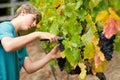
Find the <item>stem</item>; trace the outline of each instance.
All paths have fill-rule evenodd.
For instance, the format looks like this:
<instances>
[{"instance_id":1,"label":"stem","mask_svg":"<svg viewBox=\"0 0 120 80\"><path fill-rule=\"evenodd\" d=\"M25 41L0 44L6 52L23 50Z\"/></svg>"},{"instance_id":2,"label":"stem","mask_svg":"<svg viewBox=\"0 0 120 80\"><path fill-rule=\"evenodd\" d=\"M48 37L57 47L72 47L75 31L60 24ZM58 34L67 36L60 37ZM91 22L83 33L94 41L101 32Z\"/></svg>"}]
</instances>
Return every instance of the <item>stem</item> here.
<instances>
[{"instance_id":1,"label":"stem","mask_svg":"<svg viewBox=\"0 0 120 80\"><path fill-rule=\"evenodd\" d=\"M57 80L55 72L55 70L54 66L51 65L51 69L55 80Z\"/></svg>"},{"instance_id":2,"label":"stem","mask_svg":"<svg viewBox=\"0 0 120 80\"><path fill-rule=\"evenodd\" d=\"M67 72L67 80L69 80L69 74Z\"/></svg>"}]
</instances>

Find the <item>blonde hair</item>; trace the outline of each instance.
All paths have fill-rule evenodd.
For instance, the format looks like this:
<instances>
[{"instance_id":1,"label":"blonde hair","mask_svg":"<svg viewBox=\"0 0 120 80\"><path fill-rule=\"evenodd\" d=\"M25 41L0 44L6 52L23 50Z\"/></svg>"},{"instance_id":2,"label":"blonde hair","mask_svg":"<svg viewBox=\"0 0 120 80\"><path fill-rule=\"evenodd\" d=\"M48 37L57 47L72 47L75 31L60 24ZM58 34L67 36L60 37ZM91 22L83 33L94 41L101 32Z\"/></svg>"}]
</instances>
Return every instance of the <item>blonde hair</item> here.
<instances>
[{"instance_id":1,"label":"blonde hair","mask_svg":"<svg viewBox=\"0 0 120 80\"><path fill-rule=\"evenodd\" d=\"M15 13L15 16L14 14L13 19L20 15L21 11L23 11L23 9L26 13L31 14L35 14L36 16L36 18L37 22L35 23L40 23L38 22L42 19L42 15L41 12L40 12L33 6L29 4L24 4L20 6Z\"/></svg>"}]
</instances>

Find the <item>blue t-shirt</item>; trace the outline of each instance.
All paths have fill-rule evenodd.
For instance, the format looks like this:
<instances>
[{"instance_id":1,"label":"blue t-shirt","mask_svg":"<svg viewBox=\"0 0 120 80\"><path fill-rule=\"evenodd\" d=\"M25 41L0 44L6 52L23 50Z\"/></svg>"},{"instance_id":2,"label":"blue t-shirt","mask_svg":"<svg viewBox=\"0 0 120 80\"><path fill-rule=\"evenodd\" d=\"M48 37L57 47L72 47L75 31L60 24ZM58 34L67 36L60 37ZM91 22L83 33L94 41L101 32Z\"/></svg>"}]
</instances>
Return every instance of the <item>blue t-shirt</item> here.
<instances>
[{"instance_id":1,"label":"blue t-shirt","mask_svg":"<svg viewBox=\"0 0 120 80\"><path fill-rule=\"evenodd\" d=\"M27 55L28 57L28 54L26 50L26 47L24 47L18 50L11 52L6 52L1 44L0 45L0 80L19 80L19 73L21 69L24 62L24 59ZM16 32L14 27L12 23L10 22L2 22L4 23L0 23L0 40L4 37L10 37L15 38L16 36ZM15 45L17 45L16 43Z\"/></svg>"}]
</instances>

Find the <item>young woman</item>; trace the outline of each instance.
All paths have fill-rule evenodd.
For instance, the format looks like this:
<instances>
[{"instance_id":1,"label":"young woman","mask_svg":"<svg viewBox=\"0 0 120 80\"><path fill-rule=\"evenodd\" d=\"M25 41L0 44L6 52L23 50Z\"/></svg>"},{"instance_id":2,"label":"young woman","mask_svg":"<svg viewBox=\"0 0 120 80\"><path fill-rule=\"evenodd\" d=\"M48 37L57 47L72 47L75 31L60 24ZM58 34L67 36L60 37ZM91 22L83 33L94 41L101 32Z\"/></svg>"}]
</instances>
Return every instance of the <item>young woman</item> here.
<instances>
[{"instance_id":1,"label":"young woman","mask_svg":"<svg viewBox=\"0 0 120 80\"><path fill-rule=\"evenodd\" d=\"M34 32L27 35L22 36L18 36L18 33L21 31L26 31L32 28L32 27L36 27L36 24L40 21L42 17L40 12L35 8L31 5L29 4L25 4L21 6L17 9L17 10L13 18L10 22L4 22L0 23L0 42L1 40L0 49L0 69L1 67L0 74L0 80L19 80L19 73L22 67L24 68L27 73L32 73L40 69L44 66L51 60L57 58L61 57L60 56L59 44L57 45L44 57L42 59L32 63L29 58L28 54L26 50L26 45L31 42L37 39L49 39L51 43L52 42L56 42L58 37L54 35L47 32Z\"/></svg>"}]
</instances>

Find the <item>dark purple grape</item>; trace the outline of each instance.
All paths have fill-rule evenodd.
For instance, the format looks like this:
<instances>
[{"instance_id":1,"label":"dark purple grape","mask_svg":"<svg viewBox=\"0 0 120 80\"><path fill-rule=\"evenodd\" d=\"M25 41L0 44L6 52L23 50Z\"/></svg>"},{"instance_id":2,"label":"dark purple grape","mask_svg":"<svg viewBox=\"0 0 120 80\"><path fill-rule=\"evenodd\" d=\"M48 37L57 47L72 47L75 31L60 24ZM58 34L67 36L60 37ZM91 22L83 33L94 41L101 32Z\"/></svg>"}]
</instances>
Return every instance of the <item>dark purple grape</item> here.
<instances>
[{"instance_id":1,"label":"dark purple grape","mask_svg":"<svg viewBox=\"0 0 120 80\"><path fill-rule=\"evenodd\" d=\"M106 78L103 72L98 72L100 73L96 73L96 76L101 80L106 80Z\"/></svg>"},{"instance_id":2,"label":"dark purple grape","mask_svg":"<svg viewBox=\"0 0 120 80\"><path fill-rule=\"evenodd\" d=\"M59 47L61 51L64 51L64 46L61 42Z\"/></svg>"},{"instance_id":3,"label":"dark purple grape","mask_svg":"<svg viewBox=\"0 0 120 80\"><path fill-rule=\"evenodd\" d=\"M100 39L99 43L100 49L103 53L106 59L107 61L108 59L108 61L112 59L112 55L114 50L114 44L113 46L114 43L115 35L114 35L109 39L106 38L104 34L101 33L100 35Z\"/></svg>"},{"instance_id":4,"label":"dark purple grape","mask_svg":"<svg viewBox=\"0 0 120 80\"><path fill-rule=\"evenodd\" d=\"M58 64L59 67L61 71L63 71L65 66L66 58L57 58ZM60 44L59 48L62 52L64 49L64 44L63 46L62 41L65 39L63 37L59 37L58 40L58 41Z\"/></svg>"},{"instance_id":5,"label":"dark purple grape","mask_svg":"<svg viewBox=\"0 0 120 80\"><path fill-rule=\"evenodd\" d=\"M59 67L61 71L63 71L65 66L66 58L57 58L58 64Z\"/></svg>"},{"instance_id":6,"label":"dark purple grape","mask_svg":"<svg viewBox=\"0 0 120 80\"><path fill-rule=\"evenodd\" d=\"M77 65L75 69L71 70L72 71L68 73L70 74L80 74L81 70L80 70L79 66L78 67Z\"/></svg>"},{"instance_id":7,"label":"dark purple grape","mask_svg":"<svg viewBox=\"0 0 120 80\"><path fill-rule=\"evenodd\" d=\"M59 37L58 40L59 44L60 42L60 47L59 47L62 52L64 49L64 44L63 46L62 42L64 39L64 37Z\"/></svg>"}]
</instances>

